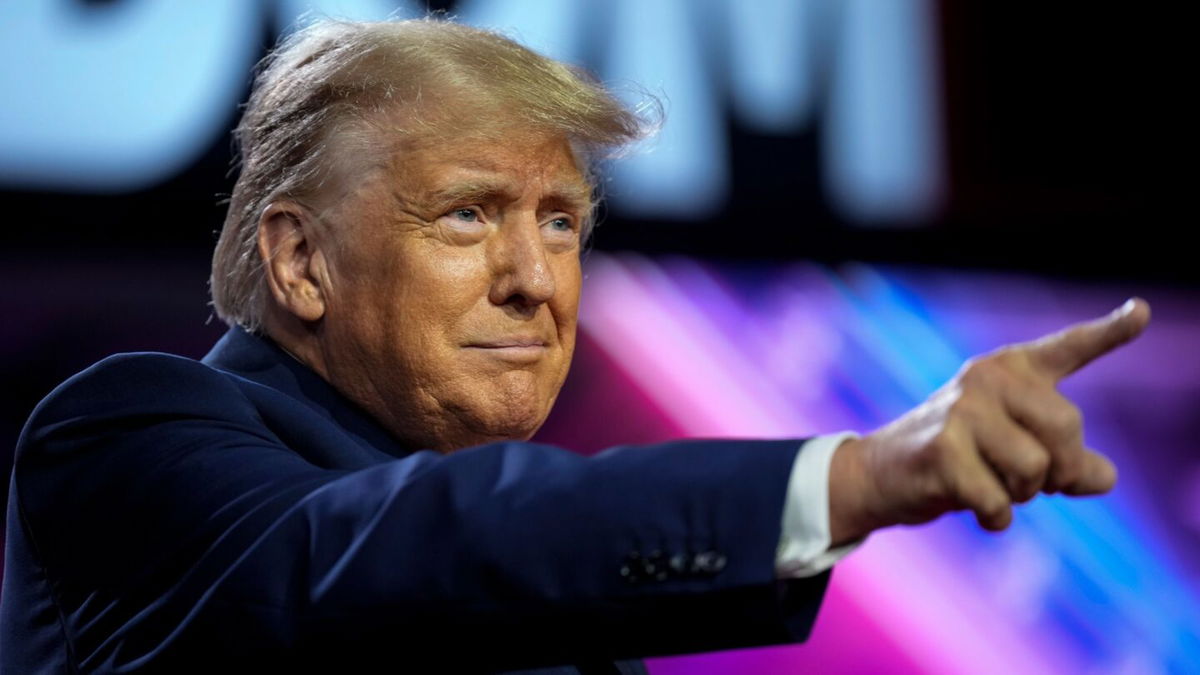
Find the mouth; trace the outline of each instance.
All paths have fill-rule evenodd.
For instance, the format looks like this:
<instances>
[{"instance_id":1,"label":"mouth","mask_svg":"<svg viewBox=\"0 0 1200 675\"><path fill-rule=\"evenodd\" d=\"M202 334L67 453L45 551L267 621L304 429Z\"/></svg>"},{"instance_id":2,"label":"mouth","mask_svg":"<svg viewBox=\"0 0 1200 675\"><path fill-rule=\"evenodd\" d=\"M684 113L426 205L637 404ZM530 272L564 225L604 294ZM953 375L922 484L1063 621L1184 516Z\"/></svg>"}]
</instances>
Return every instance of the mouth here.
<instances>
[{"instance_id":1,"label":"mouth","mask_svg":"<svg viewBox=\"0 0 1200 675\"><path fill-rule=\"evenodd\" d=\"M474 342L466 345L465 349L484 355L509 361L520 362L531 362L541 359L548 349L547 341L537 338L503 338L505 339Z\"/></svg>"}]
</instances>

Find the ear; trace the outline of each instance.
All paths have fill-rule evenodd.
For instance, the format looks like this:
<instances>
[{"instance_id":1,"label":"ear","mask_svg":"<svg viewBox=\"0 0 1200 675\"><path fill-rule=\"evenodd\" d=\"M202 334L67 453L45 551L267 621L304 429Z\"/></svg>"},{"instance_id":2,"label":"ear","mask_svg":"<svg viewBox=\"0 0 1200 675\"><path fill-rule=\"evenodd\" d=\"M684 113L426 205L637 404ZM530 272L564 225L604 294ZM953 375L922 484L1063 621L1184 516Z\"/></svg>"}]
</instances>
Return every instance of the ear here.
<instances>
[{"instance_id":1,"label":"ear","mask_svg":"<svg viewBox=\"0 0 1200 675\"><path fill-rule=\"evenodd\" d=\"M267 206L260 217L257 236L258 253L264 262L265 274L270 294L279 307L303 321L310 322L320 320L325 315L328 277L326 273L324 256L319 247L315 225L308 210L293 201L277 201Z\"/></svg>"}]
</instances>

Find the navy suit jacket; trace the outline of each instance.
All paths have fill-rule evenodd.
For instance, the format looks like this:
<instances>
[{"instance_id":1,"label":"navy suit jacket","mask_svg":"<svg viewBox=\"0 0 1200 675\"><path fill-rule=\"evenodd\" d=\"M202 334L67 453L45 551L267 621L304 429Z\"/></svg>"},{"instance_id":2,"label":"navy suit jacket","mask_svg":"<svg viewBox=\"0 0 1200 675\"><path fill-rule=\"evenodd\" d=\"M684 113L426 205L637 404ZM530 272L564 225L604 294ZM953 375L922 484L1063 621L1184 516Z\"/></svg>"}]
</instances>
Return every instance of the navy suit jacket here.
<instances>
[{"instance_id":1,"label":"navy suit jacket","mask_svg":"<svg viewBox=\"0 0 1200 675\"><path fill-rule=\"evenodd\" d=\"M613 659L801 641L807 636L829 576L778 583L773 570L788 476L800 441L693 441L611 449L591 458L528 442L497 443L444 455L402 447L372 418L268 340L233 328L202 362L159 353L114 355L66 381L37 407L19 441L9 505L5 579L0 607L0 667L6 673L228 671L325 667L342 671L381 660L401 672L422 664L443 670L527 668L573 663L567 672L613 670Z\"/></svg>"}]
</instances>

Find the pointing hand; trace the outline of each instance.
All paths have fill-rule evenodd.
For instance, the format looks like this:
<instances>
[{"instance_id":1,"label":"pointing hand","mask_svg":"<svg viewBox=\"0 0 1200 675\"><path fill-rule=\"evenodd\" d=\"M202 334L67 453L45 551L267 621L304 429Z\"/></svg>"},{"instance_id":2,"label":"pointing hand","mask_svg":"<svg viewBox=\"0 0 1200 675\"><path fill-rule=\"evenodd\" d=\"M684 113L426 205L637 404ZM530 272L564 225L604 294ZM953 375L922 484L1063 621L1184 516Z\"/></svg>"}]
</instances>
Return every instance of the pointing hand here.
<instances>
[{"instance_id":1,"label":"pointing hand","mask_svg":"<svg viewBox=\"0 0 1200 675\"><path fill-rule=\"evenodd\" d=\"M919 406L888 425L864 437L844 443L834 454L830 475L830 512L832 539L834 546L863 536L874 529L900 523L913 524L930 521L947 512L965 509L972 510L982 527L999 531L1011 524L1013 502L1026 502L1040 492L1085 495L1108 492L1116 482L1116 469L1106 457L1084 447L1080 409L1057 391L1056 384L1063 378L1140 334L1150 319L1149 305L1135 298L1105 317L1079 324L1029 343L1008 346L968 361L955 377Z\"/></svg>"}]
</instances>

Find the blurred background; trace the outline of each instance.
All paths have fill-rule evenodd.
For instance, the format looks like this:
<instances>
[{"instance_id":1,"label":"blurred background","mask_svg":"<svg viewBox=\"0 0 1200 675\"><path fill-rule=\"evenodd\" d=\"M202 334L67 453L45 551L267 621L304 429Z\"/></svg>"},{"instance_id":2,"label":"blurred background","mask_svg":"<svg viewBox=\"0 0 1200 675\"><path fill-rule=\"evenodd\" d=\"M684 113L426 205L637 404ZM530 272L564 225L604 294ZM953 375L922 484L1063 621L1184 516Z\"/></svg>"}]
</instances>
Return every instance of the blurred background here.
<instances>
[{"instance_id":1,"label":"blurred background","mask_svg":"<svg viewBox=\"0 0 1200 675\"><path fill-rule=\"evenodd\" d=\"M36 403L60 381L109 353L152 349L200 357L224 330L206 303L209 259L232 183L230 136L256 60L307 11L348 18L414 17L442 9L469 23L496 28L552 56L582 65L635 101L642 86L668 104L664 132L608 172L604 215L588 258L579 350L571 378L540 438L588 453L610 445L691 436L791 436L874 428L923 400L969 356L1106 312L1136 293L1150 300L1155 319L1143 339L1067 380L1062 389L1085 409L1088 442L1114 457L1122 476L1113 494L1092 500L1038 499L1019 510L1014 527L1000 536L980 532L969 515L878 533L838 568L811 641L803 645L650 660L652 673L1200 673L1200 457L1200 271L1190 242L1194 136L1183 112L1183 17L1121 5L882 0L652 0L272 1L32 0L0 4L0 304L0 463L6 472L20 427Z\"/></svg>"}]
</instances>

